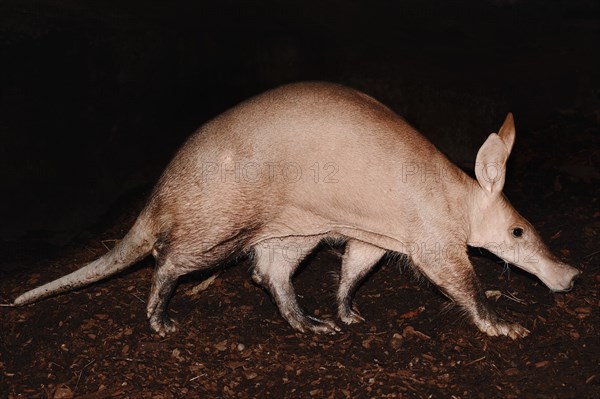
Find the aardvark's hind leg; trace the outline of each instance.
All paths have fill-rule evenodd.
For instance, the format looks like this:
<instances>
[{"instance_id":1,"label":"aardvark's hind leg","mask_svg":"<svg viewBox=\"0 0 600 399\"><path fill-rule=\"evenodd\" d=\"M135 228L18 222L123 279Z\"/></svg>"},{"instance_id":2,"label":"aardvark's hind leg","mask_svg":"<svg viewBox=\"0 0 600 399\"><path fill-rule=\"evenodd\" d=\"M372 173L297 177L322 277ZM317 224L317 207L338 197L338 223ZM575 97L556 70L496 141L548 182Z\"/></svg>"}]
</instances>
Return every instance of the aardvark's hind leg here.
<instances>
[{"instance_id":1,"label":"aardvark's hind leg","mask_svg":"<svg viewBox=\"0 0 600 399\"><path fill-rule=\"evenodd\" d=\"M362 322L363 319L358 312L352 305L352 297L358 285L362 280L384 255L386 251L378 247L356 240L352 239L347 242L342 261L340 281L337 294L338 310L338 315L343 322L347 324Z\"/></svg>"},{"instance_id":2,"label":"aardvark's hind leg","mask_svg":"<svg viewBox=\"0 0 600 399\"><path fill-rule=\"evenodd\" d=\"M311 331L317 333L324 333L333 334L340 329L332 321L319 319L305 314L298 304L292 282L292 276L303 258L313 250L320 240L319 236L300 237L291 237L272 239L262 242L254 246L255 258L255 264L253 274L254 281L267 289L278 307L281 314L294 329L302 332Z\"/></svg>"},{"instance_id":3,"label":"aardvark's hind leg","mask_svg":"<svg viewBox=\"0 0 600 399\"><path fill-rule=\"evenodd\" d=\"M158 257L156 268L153 275L152 284L147 306L147 316L153 330L163 337L168 333L176 330L175 324L169 317L167 311L167 307L175 289L178 278L182 275L173 264L169 258Z\"/></svg>"}]
</instances>

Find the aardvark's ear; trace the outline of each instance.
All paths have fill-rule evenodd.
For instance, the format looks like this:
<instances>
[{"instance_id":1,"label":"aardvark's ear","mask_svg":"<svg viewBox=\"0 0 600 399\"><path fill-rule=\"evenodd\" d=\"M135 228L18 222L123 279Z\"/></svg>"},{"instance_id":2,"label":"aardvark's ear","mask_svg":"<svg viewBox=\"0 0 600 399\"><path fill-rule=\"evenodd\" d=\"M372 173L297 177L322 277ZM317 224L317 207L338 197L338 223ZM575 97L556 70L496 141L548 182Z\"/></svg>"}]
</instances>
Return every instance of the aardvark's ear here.
<instances>
[{"instance_id":1,"label":"aardvark's ear","mask_svg":"<svg viewBox=\"0 0 600 399\"><path fill-rule=\"evenodd\" d=\"M491 194L501 194L506 177L506 162L515 141L515 122L511 113L509 112L501 127L499 132L490 134L479 150L475 164L475 175L480 186L487 192Z\"/></svg>"},{"instance_id":2,"label":"aardvark's ear","mask_svg":"<svg viewBox=\"0 0 600 399\"><path fill-rule=\"evenodd\" d=\"M499 130L498 134L499 136L505 144L507 148L509 154L510 154L515 140L516 132L513 115L509 112L506 117L504 122Z\"/></svg>"}]
</instances>

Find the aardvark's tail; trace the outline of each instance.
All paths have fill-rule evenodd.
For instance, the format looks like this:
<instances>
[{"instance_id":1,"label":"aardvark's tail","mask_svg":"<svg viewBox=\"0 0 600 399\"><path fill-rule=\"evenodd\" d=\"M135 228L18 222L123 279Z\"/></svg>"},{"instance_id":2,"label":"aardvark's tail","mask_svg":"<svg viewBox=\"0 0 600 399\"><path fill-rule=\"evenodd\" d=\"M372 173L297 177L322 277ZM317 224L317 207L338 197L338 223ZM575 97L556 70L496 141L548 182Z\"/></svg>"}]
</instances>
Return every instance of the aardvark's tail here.
<instances>
[{"instance_id":1,"label":"aardvark's tail","mask_svg":"<svg viewBox=\"0 0 600 399\"><path fill-rule=\"evenodd\" d=\"M13 306L19 306L35 302L44 298L68 291L83 287L117 273L125 269L148 255L151 251L154 244L154 235L146 212L142 212L131 229L123 239L115 245L113 249L98 259L67 275L24 293L14 300Z\"/></svg>"}]
</instances>

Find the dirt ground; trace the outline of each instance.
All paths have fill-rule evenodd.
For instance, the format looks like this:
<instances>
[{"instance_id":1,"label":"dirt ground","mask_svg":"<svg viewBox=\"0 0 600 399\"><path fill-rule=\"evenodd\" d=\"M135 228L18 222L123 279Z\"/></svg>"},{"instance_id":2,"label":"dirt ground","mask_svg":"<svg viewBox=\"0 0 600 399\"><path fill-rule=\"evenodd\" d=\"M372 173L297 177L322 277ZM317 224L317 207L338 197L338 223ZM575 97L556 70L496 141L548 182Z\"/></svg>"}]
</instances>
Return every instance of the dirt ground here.
<instances>
[{"instance_id":1,"label":"dirt ground","mask_svg":"<svg viewBox=\"0 0 600 399\"><path fill-rule=\"evenodd\" d=\"M168 310L180 328L163 339L152 332L144 314L154 262L149 258L123 273L97 284L17 309L0 306L0 399L17 398L445 398L600 398L600 79L598 7L592 2L493 1L405 2L323 2L303 8L300 2L189 2L189 8L143 1L114 2L30 1L0 1L0 176L3 204L0 209L0 304L6 304L25 291L63 275L106 253L128 230L143 205L145 185L191 129L246 96L281 83L307 79L334 80L365 89L403 115L464 166L475 136L486 137L477 124L488 126L511 109L517 120L517 140L509 164L506 194L520 212L534 224L553 253L584 272L571 292L553 294L536 278L475 249L470 249L473 264L493 307L502 316L529 328L531 335L518 341L484 336L433 286L418 278L396 257L387 257L357 291L354 302L366 320L329 337L297 333L283 320L267 293L251 282L249 259L240 259L224 268L207 288L203 284L211 274L188 276L180 283ZM335 318L334 299L342 247L322 246L297 274L295 284L301 305L312 315Z\"/></svg>"},{"instance_id":2,"label":"dirt ground","mask_svg":"<svg viewBox=\"0 0 600 399\"><path fill-rule=\"evenodd\" d=\"M502 316L521 323L532 331L530 336L519 341L484 336L462 317L434 287L418 279L390 256L358 290L355 300L367 322L346 327L334 337L295 333L283 320L267 294L250 281L248 260L242 259L224 269L207 289L197 288L208 275L188 277L179 286L169 309L180 330L163 339L152 333L144 316L153 263L149 258L127 272L87 288L19 309L0 308L0 398L177 398L181 397L294 398L594 398L600 391L600 296L600 242L600 191L595 180L540 167L509 174L508 195L518 209L535 224L555 254L580 268L584 273L571 293L552 294L535 277L504 266L473 248L470 253L485 290L502 293L492 304ZM105 252L130 227L141 202L127 203L101 236L88 236L79 242L48 257L46 248L31 241L7 244L1 269L0 300L6 302L28 289L62 275ZM298 274L295 281L301 304L312 314L325 317L331 315L341 248L323 246ZM524 148L513 164L544 165ZM597 156L598 146L588 147L581 159Z\"/></svg>"}]
</instances>

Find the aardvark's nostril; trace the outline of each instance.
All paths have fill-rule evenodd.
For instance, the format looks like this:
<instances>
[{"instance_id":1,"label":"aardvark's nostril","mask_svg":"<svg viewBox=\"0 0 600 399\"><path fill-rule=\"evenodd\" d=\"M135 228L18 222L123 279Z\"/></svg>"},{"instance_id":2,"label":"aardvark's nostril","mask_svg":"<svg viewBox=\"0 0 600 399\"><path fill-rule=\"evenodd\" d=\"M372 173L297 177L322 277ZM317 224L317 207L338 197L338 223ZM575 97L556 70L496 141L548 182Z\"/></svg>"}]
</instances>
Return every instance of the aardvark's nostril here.
<instances>
[{"instance_id":1,"label":"aardvark's nostril","mask_svg":"<svg viewBox=\"0 0 600 399\"><path fill-rule=\"evenodd\" d=\"M570 282L568 289L564 290L566 291L570 291L573 289L575 282L582 273L580 270L576 270L577 272L578 273L574 274Z\"/></svg>"}]
</instances>

